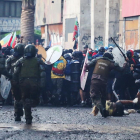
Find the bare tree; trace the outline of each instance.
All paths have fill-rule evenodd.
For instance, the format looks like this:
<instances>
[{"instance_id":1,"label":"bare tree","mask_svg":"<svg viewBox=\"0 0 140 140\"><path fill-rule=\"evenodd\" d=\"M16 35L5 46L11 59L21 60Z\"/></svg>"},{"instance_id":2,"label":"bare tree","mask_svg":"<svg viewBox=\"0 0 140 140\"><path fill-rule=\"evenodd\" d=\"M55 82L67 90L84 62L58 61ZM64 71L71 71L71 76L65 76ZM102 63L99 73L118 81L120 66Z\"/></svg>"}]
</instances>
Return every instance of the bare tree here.
<instances>
[{"instance_id":1,"label":"bare tree","mask_svg":"<svg viewBox=\"0 0 140 140\"><path fill-rule=\"evenodd\" d=\"M34 15L35 9L34 0L22 0L22 6L21 21L21 36L23 36L23 43L27 44L28 41L33 42L34 42Z\"/></svg>"}]
</instances>

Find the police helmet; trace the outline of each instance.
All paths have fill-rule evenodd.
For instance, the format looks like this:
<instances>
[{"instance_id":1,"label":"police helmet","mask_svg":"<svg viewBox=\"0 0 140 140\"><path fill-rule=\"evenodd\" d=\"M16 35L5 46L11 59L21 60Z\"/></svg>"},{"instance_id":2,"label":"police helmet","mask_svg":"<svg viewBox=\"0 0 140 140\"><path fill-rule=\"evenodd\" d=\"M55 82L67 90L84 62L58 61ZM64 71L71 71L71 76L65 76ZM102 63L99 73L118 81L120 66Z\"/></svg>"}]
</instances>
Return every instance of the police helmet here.
<instances>
[{"instance_id":1,"label":"police helmet","mask_svg":"<svg viewBox=\"0 0 140 140\"><path fill-rule=\"evenodd\" d=\"M72 58L70 55L70 53L68 53L64 55L64 58L67 60L71 60Z\"/></svg>"},{"instance_id":2,"label":"police helmet","mask_svg":"<svg viewBox=\"0 0 140 140\"><path fill-rule=\"evenodd\" d=\"M103 57L106 57L112 60L114 59L113 54L112 53L107 51L107 52L104 53Z\"/></svg>"},{"instance_id":3,"label":"police helmet","mask_svg":"<svg viewBox=\"0 0 140 140\"><path fill-rule=\"evenodd\" d=\"M26 46L24 50L24 55L27 57L35 57L35 55L36 55L38 50L37 50L35 46L31 44L30 44Z\"/></svg>"},{"instance_id":4,"label":"police helmet","mask_svg":"<svg viewBox=\"0 0 140 140\"><path fill-rule=\"evenodd\" d=\"M14 47L14 54L12 54L16 57L21 56L24 54L24 48L25 46L23 44L19 43L15 45L17 46Z\"/></svg>"},{"instance_id":5,"label":"police helmet","mask_svg":"<svg viewBox=\"0 0 140 140\"><path fill-rule=\"evenodd\" d=\"M105 52L105 48L104 47L100 47L99 50L99 52Z\"/></svg>"}]
</instances>

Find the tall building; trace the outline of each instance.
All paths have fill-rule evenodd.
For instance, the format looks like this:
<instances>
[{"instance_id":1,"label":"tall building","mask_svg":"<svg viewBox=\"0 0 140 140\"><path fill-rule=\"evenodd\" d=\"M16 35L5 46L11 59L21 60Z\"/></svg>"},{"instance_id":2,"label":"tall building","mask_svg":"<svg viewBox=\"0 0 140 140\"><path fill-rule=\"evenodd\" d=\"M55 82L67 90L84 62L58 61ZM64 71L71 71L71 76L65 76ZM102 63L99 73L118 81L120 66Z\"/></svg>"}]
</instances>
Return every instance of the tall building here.
<instances>
[{"instance_id":1,"label":"tall building","mask_svg":"<svg viewBox=\"0 0 140 140\"><path fill-rule=\"evenodd\" d=\"M1 35L7 33L12 32L18 30L20 30L20 24L21 10L22 0L0 0L0 33Z\"/></svg>"}]
</instances>

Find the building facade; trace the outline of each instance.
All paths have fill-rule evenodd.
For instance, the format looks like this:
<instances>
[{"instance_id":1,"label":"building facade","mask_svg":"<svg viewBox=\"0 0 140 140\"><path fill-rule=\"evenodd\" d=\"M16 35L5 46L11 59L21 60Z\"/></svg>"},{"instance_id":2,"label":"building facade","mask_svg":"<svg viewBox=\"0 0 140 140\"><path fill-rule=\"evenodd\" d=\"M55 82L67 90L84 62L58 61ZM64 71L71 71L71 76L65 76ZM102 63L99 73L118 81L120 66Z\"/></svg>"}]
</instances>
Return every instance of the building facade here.
<instances>
[{"instance_id":1,"label":"building facade","mask_svg":"<svg viewBox=\"0 0 140 140\"><path fill-rule=\"evenodd\" d=\"M122 0L121 7L121 14L122 18L121 16L120 31L121 38L120 40L120 44L122 44L124 49L127 50L132 49L136 50L134 49L140 49L139 44L140 46L140 37L139 39L140 33L140 11L139 6L140 8L140 4L139 0Z\"/></svg>"},{"instance_id":2,"label":"building facade","mask_svg":"<svg viewBox=\"0 0 140 140\"><path fill-rule=\"evenodd\" d=\"M0 3L0 34L4 34L10 32L17 31L15 30L20 30L20 24L21 10L22 0L1 0Z\"/></svg>"},{"instance_id":3,"label":"building facade","mask_svg":"<svg viewBox=\"0 0 140 140\"><path fill-rule=\"evenodd\" d=\"M80 31L80 35L78 38L78 45L79 50L83 50L83 47L86 45L94 49L98 48L102 46L114 46L113 41L112 43L111 37L113 37L116 42L119 43L119 29L120 7L120 0L101 0L103 1L95 0L52 0L46 0L48 1L42 0L37 0L36 9L36 24L37 26L41 26L42 30L42 36L45 40L45 46L49 45L51 41L52 46L57 44L61 45L65 48L73 48L74 43L72 39L73 39L73 35L74 27L76 19L78 19L79 27Z\"/></svg>"}]
</instances>

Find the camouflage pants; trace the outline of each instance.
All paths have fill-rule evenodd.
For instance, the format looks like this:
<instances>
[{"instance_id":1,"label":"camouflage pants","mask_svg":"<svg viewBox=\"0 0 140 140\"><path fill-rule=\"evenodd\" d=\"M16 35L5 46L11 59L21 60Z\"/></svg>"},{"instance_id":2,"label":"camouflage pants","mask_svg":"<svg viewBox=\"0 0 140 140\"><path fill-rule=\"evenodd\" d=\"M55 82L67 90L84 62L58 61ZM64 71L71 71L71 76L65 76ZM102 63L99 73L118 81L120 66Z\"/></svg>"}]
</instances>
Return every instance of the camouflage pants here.
<instances>
[{"instance_id":1,"label":"camouflage pants","mask_svg":"<svg viewBox=\"0 0 140 140\"><path fill-rule=\"evenodd\" d=\"M25 119L32 119L31 111L31 107L34 107L38 105L39 103L39 94L40 96L39 91L40 93L39 89L38 80L35 78L29 79L31 78L27 78L23 80L20 80L20 89L22 97L23 104L25 112Z\"/></svg>"},{"instance_id":2,"label":"camouflage pants","mask_svg":"<svg viewBox=\"0 0 140 140\"><path fill-rule=\"evenodd\" d=\"M93 79L91 82L90 91L90 95L93 103L98 109L102 109L105 108L106 100L106 83L102 81L97 79Z\"/></svg>"}]
</instances>

